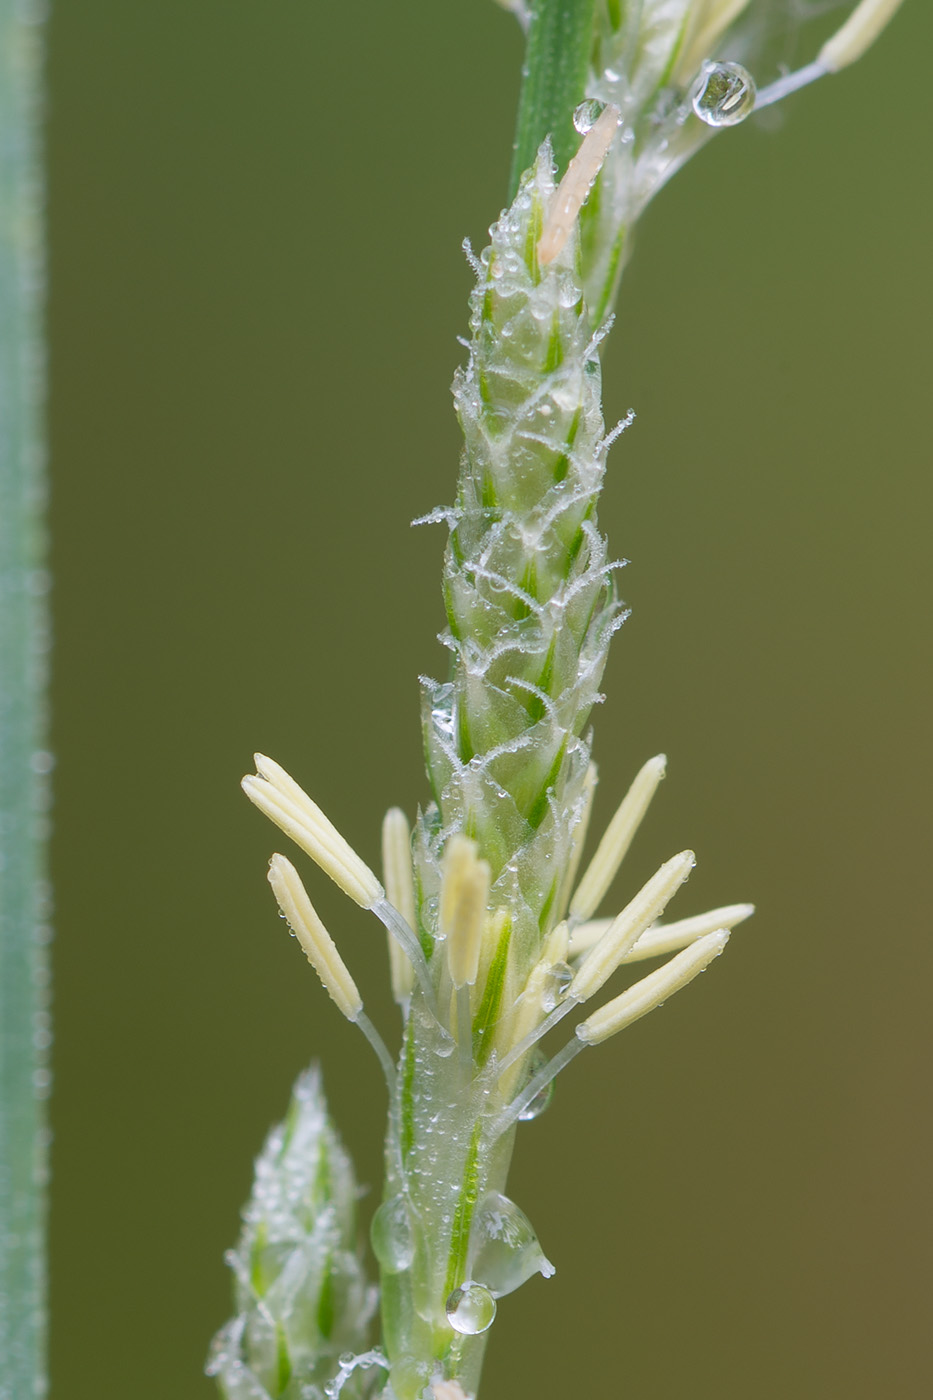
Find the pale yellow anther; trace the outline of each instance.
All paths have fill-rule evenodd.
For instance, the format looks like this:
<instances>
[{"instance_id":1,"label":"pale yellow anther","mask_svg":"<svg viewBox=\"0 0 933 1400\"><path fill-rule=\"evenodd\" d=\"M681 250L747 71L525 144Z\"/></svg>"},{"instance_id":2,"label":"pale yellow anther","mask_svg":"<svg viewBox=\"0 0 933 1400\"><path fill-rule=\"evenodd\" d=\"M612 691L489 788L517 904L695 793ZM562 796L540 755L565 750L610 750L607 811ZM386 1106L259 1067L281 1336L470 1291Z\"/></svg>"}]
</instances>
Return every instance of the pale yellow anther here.
<instances>
[{"instance_id":1,"label":"pale yellow anther","mask_svg":"<svg viewBox=\"0 0 933 1400\"><path fill-rule=\"evenodd\" d=\"M544 1016L544 994L548 986L553 962L546 955L538 961L528 975L524 989L514 1005L508 1024L501 1051L502 1058L528 1037L540 1024ZM520 1056L501 1078L500 1086L506 1098L516 1087L523 1070L524 1058Z\"/></svg>"},{"instance_id":2,"label":"pale yellow anther","mask_svg":"<svg viewBox=\"0 0 933 1400\"><path fill-rule=\"evenodd\" d=\"M586 135L555 192L537 247L538 262L544 267L557 257L570 235L583 204L599 173L621 120L621 112L614 105L608 104Z\"/></svg>"},{"instance_id":3,"label":"pale yellow anther","mask_svg":"<svg viewBox=\"0 0 933 1400\"><path fill-rule=\"evenodd\" d=\"M320 866L322 870L352 899L364 908L370 908L384 897L384 891L377 878L302 788L274 761L257 753L255 760L259 776L246 776L241 784L249 799Z\"/></svg>"},{"instance_id":4,"label":"pale yellow anther","mask_svg":"<svg viewBox=\"0 0 933 1400\"><path fill-rule=\"evenodd\" d=\"M713 57L715 48L725 31L749 4L749 0L693 0L672 75L675 82L682 84L689 82L699 70L703 61Z\"/></svg>"},{"instance_id":5,"label":"pale yellow anther","mask_svg":"<svg viewBox=\"0 0 933 1400\"><path fill-rule=\"evenodd\" d=\"M280 909L324 986L342 1013L351 1021L356 1021L362 1010L363 1004L359 992L334 943L313 907L294 866L283 855L275 854L270 863L268 877Z\"/></svg>"},{"instance_id":6,"label":"pale yellow anther","mask_svg":"<svg viewBox=\"0 0 933 1400\"><path fill-rule=\"evenodd\" d=\"M751 904L736 904L718 908L705 913L669 923L652 925L641 936L622 960L626 964L674 952L688 945L707 933L724 928L730 930L754 913L756 907ZM581 925L574 930L570 941L569 958L580 957L596 944L613 922L611 919L598 919Z\"/></svg>"},{"instance_id":7,"label":"pale yellow anther","mask_svg":"<svg viewBox=\"0 0 933 1400\"><path fill-rule=\"evenodd\" d=\"M724 930L729 931L756 912L753 904L736 904L715 909L699 915L649 928L638 940L624 960L626 964L672 953L689 946L708 934Z\"/></svg>"},{"instance_id":8,"label":"pale yellow anther","mask_svg":"<svg viewBox=\"0 0 933 1400\"><path fill-rule=\"evenodd\" d=\"M563 921L553 929L544 947L543 960L552 965L565 961L569 954L570 936L567 922Z\"/></svg>"},{"instance_id":9,"label":"pale yellow anther","mask_svg":"<svg viewBox=\"0 0 933 1400\"><path fill-rule=\"evenodd\" d=\"M575 884L585 845L598 779L598 774L596 764L590 761L583 781L582 804L582 812L571 834L570 852L566 872L563 881L559 907L564 907Z\"/></svg>"},{"instance_id":10,"label":"pale yellow anther","mask_svg":"<svg viewBox=\"0 0 933 1400\"><path fill-rule=\"evenodd\" d=\"M606 931L584 958L568 990L567 996L581 1002L595 994L612 975L644 932L661 914L669 901L687 878L695 863L694 852L685 851L667 861L611 923Z\"/></svg>"},{"instance_id":11,"label":"pale yellow anther","mask_svg":"<svg viewBox=\"0 0 933 1400\"><path fill-rule=\"evenodd\" d=\"M593 915L604 897L626 854L656 790L665 773L666 757L660 754L643 765L601 839L596 852L577 888L570 903L571 920L583 922Z\"/></svg>"},{"instance_id":12,"label":"pale yellow anther","mask_svg":"<svg viewBox=\"0 0 933 1400\"><path fill-rule=\"evenodd\" d=\"M661 968L651 973L589 1017L576 1028L576 1036L587 1045L597 1044L613 1035L660 1005L672 994L687 984L708 966L711 961L721 953L729 938L728 931L723 930L704 936L679 953Z\"/></svg>"},{"instance_id":13,"label":"pale yellow anther","mask_svg":"<svg viewBox=\"0 0 933 1400\"><path fill-rule=\"evenodd\" d=\"M412 930L416 932L415 892L411 853L410 830L405 814L398 808L392 808L385 815L382 830L382 858L386 897L406 921ZM390 933L387 937L393 998L401 1005L410 997L414 984L414 973L410 959Z\"/></svg>"},{"instance_id":14,"label":"pale yellow anther","mask_svg":"<svg viewBox=\"0 0 933 1400\"><path fill-rule=\"evenodd\" d=\"M875 41L900 7L902 0L862 0L842 27L822 46L817 61L827 72L836 72L859 59Z\"/></svg>"},{"instance_id":15,"label":"pale yellow anther","mask_svg":"<svg viewBox=\"0 0 933 1400\"><path fill-rule=\"evenodd\" d=\"M477 844L461 833L456 833L447 842L443 855L439 910L439 932L446 941L448 965L453 985L456 989L476 983L490 886L490 868L487 862L479 858Z\"/></svg>"},{"instance_id":16,"label":"pale yellow anther","mask_svg":"<svg viewBox=\"0 0 933 1400\"><path fill-rule=\"evenodd\" d=\"M476 980L484 983L489 974L492 963L500 948L502 936L511 921L509 910L505 908L497 908L488 915L484 922L478 974ZM510 974L506 964L505 973L507 979Z\"/></svg>"}]
</instances>

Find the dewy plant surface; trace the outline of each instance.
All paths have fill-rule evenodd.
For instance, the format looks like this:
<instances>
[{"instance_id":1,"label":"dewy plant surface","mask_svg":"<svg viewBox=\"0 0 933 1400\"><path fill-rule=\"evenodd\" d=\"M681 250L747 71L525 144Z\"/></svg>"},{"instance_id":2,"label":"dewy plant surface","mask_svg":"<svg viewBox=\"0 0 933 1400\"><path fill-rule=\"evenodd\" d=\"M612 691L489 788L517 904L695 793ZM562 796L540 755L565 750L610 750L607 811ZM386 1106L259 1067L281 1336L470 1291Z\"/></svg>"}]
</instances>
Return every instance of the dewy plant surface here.
<instances>
[{"instance_id":1,"label":"dewy plant surface","mask_svg":"<svg viewBox=\"0 0 933 1400\"><path fill-rule=\"evenodd\" d=\"M453 385L465 445L456 499L424 519L449 526L443 578L451 668L446 681L422 680L424 744L431 799L412 830L397 808L384 819L382 880L371 871L298 784L273 761L257 754L257 774L243 781L249 798L355 902L376 914L388 931L392 989L404 1020L400 1055L394 1061L365 1013L359 991L289 859L275 854L268 873L278 905L340 1011L363 1030L379 1057L390 1090L384 1192L370 1232L380 1273L381 1345L373 1349L367 1329L374 1302L355 1243L353 1170L330 1122L316 1075L299 1080L288 1119L267 1142L235 1254L237 1317L216 1337L209 1367L230 1400L318 1400L325 1394L405 1400L454 1400L477 1393L485 1340L500 1299L536 1273L553 1273L529 1220L505 1192L515 1131L545 1106L555 1076L571 1058L653 1009L710 964L752 906L733 905L668 923L658 922L695 862L690 850L673 855L615 918L595 917L666 768L663 755L644 763L581 877L577 877L596 783L588 729L612 635L624 617L596 509L610 443L601 414L599 350L632 225L652 193L715 131L860 55L898 6L865 0L809 66L759 89L748 68L782 6L720 0L630 4L542 0L528 14L528 62L517 144L518 189L474 267L468 361ZM603 989L622 965L663 955L669 959L614 997ZM541 1043L564 1017L585 1007L583 1017L548 1058Z\"/></svg>"}]
</instances>

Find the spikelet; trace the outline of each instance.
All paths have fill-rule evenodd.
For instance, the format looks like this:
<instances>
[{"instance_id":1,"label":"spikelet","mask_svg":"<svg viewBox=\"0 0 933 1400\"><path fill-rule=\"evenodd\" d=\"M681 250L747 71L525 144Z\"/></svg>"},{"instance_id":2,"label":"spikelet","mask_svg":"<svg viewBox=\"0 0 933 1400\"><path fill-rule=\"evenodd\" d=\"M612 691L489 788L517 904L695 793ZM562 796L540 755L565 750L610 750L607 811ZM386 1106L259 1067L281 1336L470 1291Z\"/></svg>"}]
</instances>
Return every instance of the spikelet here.
<instances>
[{"instance_id":1,"label":"spikelet","mask_svg":"<svg viewBox=\"0 0 933 1400\"><path fill-rule=\"evenodd\" d=\"M452 666L448 683L423 681L426 760L437 806L422 824L418 845L423 886L436 895L440 854L447 836L461 830L475 839L493 874L491 901L513 911L513 953L530 967L548 930L562 917L558 873L567 868L573 832L585 810L589 746L582 734L597 695L610 638L620 619L610 561L596 523L595 504L604 474L605 449L600 401L600 367L577 272L578 247L575 229L544 267L538 259L538 242L556 191L550 148L544 144L515 201L491 230L491 246L483 253L471 302L472 339L468 364L455 378L454 397L465 440L456 505L445 514L451 526L443 573Z\"/></svg>"},{"instance_id":2,"label":"spikelet","mask_svg":"<svg viewBox=\"0 0 933 1400\"><path fill-rule=\"evenodd\" d=\"M297 1080L286 1119L270 1132L257 1163L253 1191L243 1213L243 1228L237 1248L226 1256L235 1278L236 1316L215 1336L207 1368L228 1400L302 1400L306 1396L323 1396L323 1387L336 1371L340 1355L366 1347L368 1325L375 1306L375 1292L367 1284L357 1249L355 1210L357 1191L352 1163L329 1118L318 1071L313 1068ZM346 1400L359 1394L352 1382L342 1391Z\"/></svg>"}]
</instances>

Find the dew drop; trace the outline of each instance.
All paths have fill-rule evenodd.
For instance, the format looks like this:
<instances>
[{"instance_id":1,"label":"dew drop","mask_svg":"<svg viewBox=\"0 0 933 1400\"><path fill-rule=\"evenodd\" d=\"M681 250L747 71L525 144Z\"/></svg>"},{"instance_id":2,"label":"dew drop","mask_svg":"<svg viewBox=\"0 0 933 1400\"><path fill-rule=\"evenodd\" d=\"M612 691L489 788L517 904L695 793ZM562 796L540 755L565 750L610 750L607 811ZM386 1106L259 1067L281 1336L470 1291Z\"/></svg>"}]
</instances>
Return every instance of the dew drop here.
<instances>
[{"instance_id":1,"label":"dew drop","mask_svg":"<svg viewBox=\"0 0 933 1400\"><path fill-rule=\"evenodd\" d=\"M373 1250L382 1268L389 1274L399 1273L409 1268L414 1258L414 1241L409 1210L404 1196L399 1194L382 1203L373 1217L370 1233Z\"/></svg>"},{"instance_id":2,"label":"dew drop","mask_svg":"<svg viewBox=\"0 0 933 1400\"><path fill-rule=\"evenodd\" d=\"M573 124L577 132L582 135L587 134L595 125L599 117L605 109L606 104L596 99L585 99L575 109L573 115Z\"/></svg>"},{"instance_id":3,"label":"dew drop","mask_svg":"<svg viewBox=\"0 0 933 1400\"><path fill-rule=\"evenodd\" d=\"M553 1097L555 1081L553 1079L544 1086L527 1105L519 1115L520 1120L527 1121L535 1119L545 1112L549 1106ZM532 1057L530 1064L529 1079L541 1069L547 1061L547 1057L540 1048Z\"/></svg>"},{"instance_id":4,"label":"dew drop","mask_svg":"<svg viewBox=\"0 0 933 1400\"><path fill-rule=\"evenodd\" d=\"M556 276L556 290L558 304L565 309L569 309L578 305L582 298L582 289L573 273L563 269Z\"/></svg>"},{"instance_id":5,"label":"dew drop","mask_svg":"<svg viewBox=\"0 0 933 1400\"><path fill-rule=\"evenodd\" d=\"M445 1305L446 1314L451 1326L458 1332L465 1335L475 1335L484 1332L491 1326L496 1314L496 1302L490 1290L477 1282L468 1281L461 1287L454 1290L449 1296Z\"/></svg>"},{"instance_id":6,"label":"dew drop","mask_svg":"<svg viewBox=\"0 0 933 1400\"><path fill-rule=\"evenodd\" d=\"M757 97L757 89L751 74L740 64L732 62L717 62L705 64L694 87L691 99L694 112L703 122L712 127L724 127L738 124L746 118L754 108Z\"/></svg>"},{"instance_id":7,"label":"dew drop","mask_svg":"<svg viewBox=\"0 0 933 1400\"><path fill-rule=\"evenodd\" d=\"M478 1210L474 1227L474 1239L477 1243L473 1271L475 1278L483 1283L496 1298L512 1292L539 1271L545 1278L554 1274L554 1268L544 1255L530 1221L515 1203L500 1193L490 1192L483 1200Z\"/></svg>"},{"instance_id":8,"label":"dew drop","mask_svg":"<svg viewBox=\"0 0 933 1400\"><path fill-rule=\"evenodd\" d=\"M431 710L431 718L434 728L447 737L452 737L455 731L455 725L452 710L445 706L439 706Z\"/></svg>"},{"instance_id":9,"label":"dew drop","mask_svg":"<svg viewBox=\"0 0 933 1400\"><path fill-rule=\"evenodd\" d=\"M557 962L550 969L547 974L542 995L542 1006L546 1012L553 1011L562 999L574 976L574 972L566 962Z\"/></svg>"}]
</instances>

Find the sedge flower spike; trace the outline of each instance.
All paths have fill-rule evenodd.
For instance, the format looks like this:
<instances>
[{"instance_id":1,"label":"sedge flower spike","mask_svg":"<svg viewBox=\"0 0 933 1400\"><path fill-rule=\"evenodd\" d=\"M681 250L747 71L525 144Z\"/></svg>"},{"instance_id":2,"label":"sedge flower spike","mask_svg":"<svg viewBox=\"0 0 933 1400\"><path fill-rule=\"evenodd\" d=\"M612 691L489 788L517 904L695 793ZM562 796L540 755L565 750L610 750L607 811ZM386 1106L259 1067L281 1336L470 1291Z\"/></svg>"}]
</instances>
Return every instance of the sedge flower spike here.
<instances>
[{"instance_id":1,"label":"sedge flower spike","mask_svg":"<svg viewBox=\"0 0 933 1400\"><path fill-rule=\"evenodd\" d=\"M454 401L465 441L455 500L422 518L449 528L442 572L449 674L421 680L423 739L430 798L412 825L399 807L384 817L381 881L308 794L274 761L261 755L243 787L251 801L345 894L382 924L389 938L389 981L403 1024L396 1062L369 1020L354 977L289 859L273 855L268 876L282 913L339 1011L361 1029L378 1056L389 1094L383 1193L369 1233L380 1276L381 1341L375 1348L366 1327L371 1293L349 1236L352 1172L327 1118L317 1079L301 1079L291 1115L266 1145L236 1254L237 1316L218 1336L209 1366L228 1400L476 1400L485 1341L501 1300L534 1276L554 1273L527 1216L505 1191L516 1130L547 1108L556 1076L586 1048L598 1046L659 1006L710 966L754 906L736 903L662 922L696 860L683 850L602 915L667 768L663 754L644 761L588 861L583 856L597 785L589 727L612 637L626 616L596 512L609 449L632 415L607 434L600 405L600 348L632 225L654 192L707 139L814 78L849 65L877 37L898 6L891 0L863 0L809 66L760 87L754 76L759 5L746 0L646 0L634 7L595 0L584 98L572 116L580 147L561 172L545 138L478 258L467 248L474 274L467 362L454 378ZM541 3L502 0L533 31ZM630 964L666 959L633 981Z\"/></svg>"},{"instance_id":2,"label":"sedge flower spike","mask_svg":"<svg viewBox=\"0 0 933 1400\"><path fill-rule=\"evenodd\" d=\"M391 809L382 827L384 886L302 788L272 760L257 756L257 775L243 780L248 797L357 903L371 910L390 932L390 982L404 1019L402 1050L395 1070L365 1014L357 986L289 860L275 855L268 875L282 912L338 1008L366 1032L382 1060L391 1097L384 1194L370 1233L380 1270L384 1365L337 1374L334 1386L377 1385L393 1400L476 1392L485 1338L500 1299L536 1273L553 1273L527 1217L504 1192L516 1123L539 1113L558 1069L620 1017L614 1006L593 1013L549 1062L539 1044L550 1029L606 985L660 915L695 863L691 851L670 859L597 937L586 937L587 923L606 897L665 771L663 755L645 762L580 880L576 878L597 781L585 727L598 690L610 638L624 617L595 512L608 446L599 404L599 353L579 279L579 194L557 183L547 143L477 264L469 361L454 385L466 445L456 503L433 515L451 527L444 571L451 672L446 682L423 680L425 745L433 796L412 833L402 811ZM592 179L591 153L584 149L572 181Z\"/></svg>"}]
</instances>

